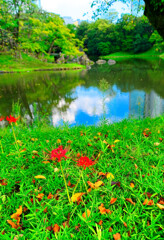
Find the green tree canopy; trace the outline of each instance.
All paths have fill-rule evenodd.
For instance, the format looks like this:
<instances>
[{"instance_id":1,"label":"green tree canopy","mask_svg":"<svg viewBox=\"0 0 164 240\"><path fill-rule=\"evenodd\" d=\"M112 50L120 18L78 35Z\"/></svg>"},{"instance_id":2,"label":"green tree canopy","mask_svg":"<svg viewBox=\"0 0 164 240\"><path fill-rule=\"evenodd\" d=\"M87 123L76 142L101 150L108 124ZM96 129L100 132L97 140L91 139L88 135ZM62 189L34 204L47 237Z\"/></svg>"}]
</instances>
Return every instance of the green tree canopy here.
<instances>
[{"instance_id":1,"label":"green tree canopy","mask_svg":"<svg viewBox=\"0 0 164 240\"><path fill-rule=\"evenodd\" d=\"M125 14L117 23L111 23L109 20L99 19L94 22L89 24L83 21L77 29L77 37L82 40L83 40L85 48L88 49L87 54L94 60L100 56L108 55L112 53L121 51L123 52L138 53L146 51L151 48L154 43L153 39L150 41L151 36L154 31L152 26L148 20L145 16L139 17L134 16L129 14Z\"/></svg>"},{"instance_id":2,"label":"green tree canopy","mask_svg":"<svg viewBox=\"0 0 164 240\"><path fill-rule=\"evenodd\" d=\"M158 31L160 35L164 38L164 0L122 0L93 0L92 3L91 7L94 7L94 15L95 17L99 15L103 12L107 12L114 2L121 2L125 3L129 5L129 4L133 7L135 7L135 11L139 11L140 7L144 2L145 6L145 10L144 12L145 16L147 16L149 20L157 31Z\"/></svg>"},{"instance_id":3,"label":"green tree canopy","mask_svg":"<svg viewBox=\"0 0 164 240\"><path fill-rule=\"evenodd\" d=\"M64 24L64 20L57 15L52 13L49 13L40 9L35 5L33 0L0 0L0 45L1 49L5 49L10 50L10 49L35 53L38 55L40 53L48 53L61 52L65 54L72 55L76 55L80 54L78 49L82 44L75 36L68 27Z\"/></svg>"}]
</instances>

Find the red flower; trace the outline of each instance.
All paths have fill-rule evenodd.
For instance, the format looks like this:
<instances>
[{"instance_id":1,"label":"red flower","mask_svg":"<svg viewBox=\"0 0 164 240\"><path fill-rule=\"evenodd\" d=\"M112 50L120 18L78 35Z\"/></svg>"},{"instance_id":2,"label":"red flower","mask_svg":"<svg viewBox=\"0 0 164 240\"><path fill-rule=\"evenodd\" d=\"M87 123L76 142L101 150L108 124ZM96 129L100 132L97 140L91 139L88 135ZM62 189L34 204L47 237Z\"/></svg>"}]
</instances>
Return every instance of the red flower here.
<instances>
[{"instance_id":1,"label":"red flower","mask_svg":"<svg viewBox=\"0 0 164 240\"><path fill-rule=\"evenodd\" d=\"M6 179L0 179L0 185L5 185L3 186L7 185Z\"/></svg>"},{"instance_id":2,"label":"red flower","mask_svg":"<svg viewBox=\"0 0 164 240\"><path fill-rule=\"evenodd\" d=\"M19 118L20 117L16 118L10 115L10 117L8 117L7 115L6 120L10 122L8 123L16 122Z\"/></svg>"},{"instance_id":3,"label":"red flower","mask_svg":"<svg viewBox=\"0 0 164 240\"><path fill-rule=\"evenodd\" d=\"M0 117L0 121L3 121L5 117Z\"/></svg>"},{"instance_id":4,"label":"red flower","mask_svg":"<svg viewBox=\"0 0 164 240\"><path fill-rule=\"evenodd\" d=\"M86 167L88 167L94 165L96 162L93 161L88 158L89 157L83 156L85 157L80 157L82 158L78 159L77 164L77 166L82 166L84 169L85 171Z\"/></svg>"},{"instance_id":5,"label":"red flower","mask_svg":"<svg viewBox=\"0 0 164 240\"><path fill-rule=\"evenodd\" d=\"M67 159L69 157L65 156L65 155L67 151L66 149L63 149L63 146L59 146L59 147L53 150L52 149L51 155L51 159L54 160L57 158L59 163L61 160L61 158L63 158Z\"/></svg>"}]
</instances>

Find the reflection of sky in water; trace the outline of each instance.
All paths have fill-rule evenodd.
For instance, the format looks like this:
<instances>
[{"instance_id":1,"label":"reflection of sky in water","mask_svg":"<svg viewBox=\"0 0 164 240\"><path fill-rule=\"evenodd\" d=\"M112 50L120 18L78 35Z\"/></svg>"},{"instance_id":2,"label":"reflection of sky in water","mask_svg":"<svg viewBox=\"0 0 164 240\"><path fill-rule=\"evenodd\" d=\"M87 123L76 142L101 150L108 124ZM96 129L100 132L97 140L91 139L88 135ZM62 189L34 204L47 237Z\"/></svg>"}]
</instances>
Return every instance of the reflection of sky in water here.
<instances>
[{"instance_id":1,"label":"reflection of sky in water","mask_svg":"<svg viewBox=\"0 0 164 240\"><path fill-rule=\"evenodd\" d=\"M50 120L50 124L59 125L63 120L71 125L80 124L99 124L103 118L109 122L119 121L125 118L131 117L142 118L150 116L155 117L164 113L164 95L162 91L164 87L163 83L164 75L164 61L155 60L131 59L122 61L111 68L111 66L93 66L90 71L56 72L43 72L23 74L0 75L0 116L6 116L14 112L16 108L13 109L13 103L19 103L22 117L26 118L28 123L35 121L35 119L41 119L44 113ZM108 94L105 98L103 106L103 92L100 90L103 86L103 78L107 83L104 87L109 85ZM4 125L6 121L1 121L0 127Z\"/></svg>"},{"instance_id":2,"label":"reflection of sky in water","mask_svg":"<svg viewBox=\"0 0 164 240\"><path fill-rule=\"evenodd\" d=\"M97 87L91 87L87 88L83 87L77 87L73 93L72 97L76 98L70 105L66 112L60 112L59 108L61 108L65 103L64 99L61 99L58 105L58 109L53 107L52 113L52 117L53 125L57 125L63 121L67 122L72 125L79 124L87 124L89 125L96 124L100 121L103 116L105 108L105 115L106 119L110 122L117 121L121 120L128 116L129 112L129 93L121 93L114 85L111 92L112 93L105 95L104 102L104 107L103 104L103 94Z\"/></svg>"}]
</instances>

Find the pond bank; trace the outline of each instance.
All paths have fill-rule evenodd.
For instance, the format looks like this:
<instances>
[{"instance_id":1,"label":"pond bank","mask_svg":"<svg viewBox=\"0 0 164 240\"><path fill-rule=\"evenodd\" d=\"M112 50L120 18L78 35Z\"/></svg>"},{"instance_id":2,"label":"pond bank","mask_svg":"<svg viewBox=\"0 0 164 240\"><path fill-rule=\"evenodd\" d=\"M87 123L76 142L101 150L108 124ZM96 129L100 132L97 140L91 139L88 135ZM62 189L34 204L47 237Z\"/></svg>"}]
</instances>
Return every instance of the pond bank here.
<instances>
[{"instance_id":1,"label":"pond bank","mask_svg":"<svg viewBox=\"0 0 164 240\"><path fill-rule=\"evenodd\" d=\"M69 239L74 235L74 239L81 239L81 233L85 236L92 236L88 239L93 239L97 234L95 228L101 229L101 235L103 239L113 239L113 235L118 233L125 238L129 236L133 239L143 237L147 239L150 235L151 230L151 238L157 238L162 239L163 233L163 227L161 223L163 219L162 213L163 203L163 159L164 117L160 117L155 119L133 120L133 119L110 125L104 125L97 127L76 126L72 128L65 126L53 128L39 121L29 128L19 123L15 127L16 144L10 127L0 130L1 140L1 146L0 153L1 159L0 163L1 173L0 177L1 197L0 201L1 205L1 213L2 217L0 223L1 234L5 235L5 239L12 238L16 235L20 234L20 229L25 239L30 239L35 235L39 238L45 239L47 238L51 239L54 234L60 239ZM51 159L52 150L55 155L60 149L60 163L55 159ZM85 160L88 165L85 170L83 168ZM18 213L19 211L19 221L15 222ZM70 204L68 196L70 196L72 202ZM65 182L64 184L63 173L65 177ZM150 223L145 225L143 222ZM38 228L38 223L41 223Z\"/></svg>"},{"instance_id":2,"label":"pond bank","mask_svg":"<svg viewBox=\"0 0 164 240\"><path fill-rule=\"evenodd\" d=\"M40 60L28 55L23 53L22 55L22 59L16 59L14 56L5 54L0 54L0 73L9 73L22 72L41 71L56 71L71 70L75 70L87 68L85 66L78 64L72 64L74 63L66 64L57 64L44 62Z\"/></svg>"},{"instance_id":3,"label":"pond bank","mask_svg":"<svg viewBox=\"0 0 164 240\"><path fill-rule=\"evenodd\" d=\"M161 57L162 59L162 53L156 52L154 48L151 49L145 52L141 53L134 54L127 52L119 52L113 53L109 55L103 56L101 56L101 59L107 60L112 59L117 59L118 62L120 60L118 59L135 58L159 58Z\"/></svg>"},{"instance_id":4,"label":"pond bank","mask_svg":"<svg viewBox=\"0 0 164 240\"><path fill-rule=\"evenodd\" d=\"M42 69L44 68L40 69L29 69L31 70L27 69L18 69L20 70L16 69L15 71L0 71L0 74L9 73L19 73L24 72L39 71L59 71L74 70L78 70L83 69L85 68L81 66L79 67L75 67L69 66L71 67L60 67L52 68L48 68Z\"/></svg>"}]
</instances>

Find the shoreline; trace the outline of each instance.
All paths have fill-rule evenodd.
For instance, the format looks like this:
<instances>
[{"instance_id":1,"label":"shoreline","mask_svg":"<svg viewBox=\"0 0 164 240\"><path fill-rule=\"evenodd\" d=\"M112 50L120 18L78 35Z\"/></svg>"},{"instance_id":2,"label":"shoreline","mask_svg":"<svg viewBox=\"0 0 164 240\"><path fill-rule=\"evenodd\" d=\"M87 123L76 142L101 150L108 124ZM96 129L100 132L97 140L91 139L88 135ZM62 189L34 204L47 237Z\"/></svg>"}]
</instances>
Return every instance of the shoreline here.
<instances>
[{"instance_id":1,"label":"shoreline","mask_svg":"<svg viewBox=\"0 0 164 240\"><path fill-rule=\"evenodd\" d=\"M29 72L45 71L65 71L76 70L80 70L85 69L85 67L83 64L81 68L80 66L78 67L71 67L73 68L69 67L65 67L51 68L45 68L45 69L43 68L37 69L38 68L34 69L28 69L30 70L26 69L18 69L14 71L10 71L6 70L7 71L1 71L0 69L0 74L12 73L16 73Z\"/></svg>"},{"instance_id":2,"label":"shoreline","mask_svg":"<svg viewBox=\"0 0 164 240\"><path fill-rule=\"evenodd\" d=\"M65 63L61 64L46 62L40 60L26 54L22 53L22 59L17 59L7 54L0 54L0 74L7 73L18 73L23 72L42 71L58 71L73 70L77 70L84 69L87 67L86 66L78 64L79 63Z\"/></svg>"},{"instance_id":3,"label":"shoreline","mask_svg":"<svg viewBox=\"0 0 164 240\"><path fill-rule=\"evenodd\" d=\"M149 55L151 56L145 55L139 55L141 56L137 55L127 55L123 56L110 56L109 60L111 57L112 59L115 58L160 58L160 55ZM105 56L104 57L105 59Z\"/></svg>"},{"instance_id":4,"label":"shoreline","mask_svg":"<svg viewBox=\"0 0 164 240\"><path fill-rule=\"evenodd\" d=\"M120 52L122 51L117 52L104 56L100 56L100 59L108 60L111 59L116 59L137 58L157 58L162 59L163 57L163 53L157 52L156 52L154 48L147 50L146 52L133 54L128 52Z\"/></svg>"}]
</instances>

